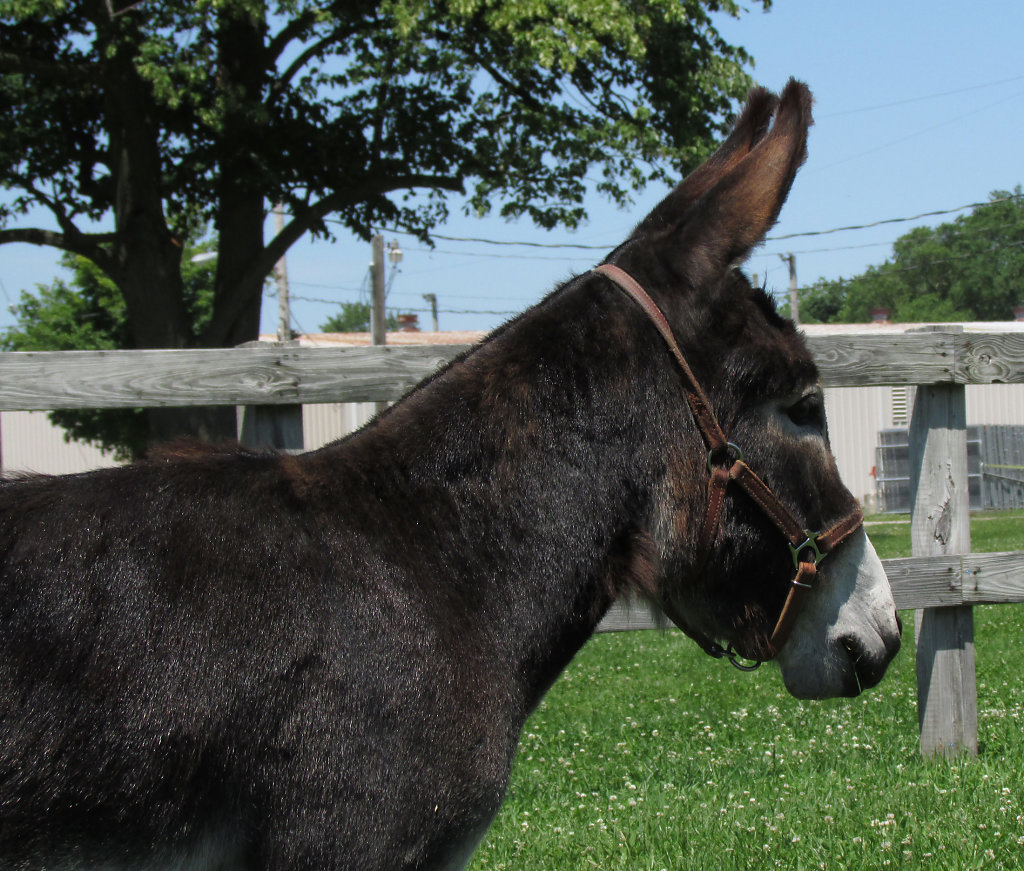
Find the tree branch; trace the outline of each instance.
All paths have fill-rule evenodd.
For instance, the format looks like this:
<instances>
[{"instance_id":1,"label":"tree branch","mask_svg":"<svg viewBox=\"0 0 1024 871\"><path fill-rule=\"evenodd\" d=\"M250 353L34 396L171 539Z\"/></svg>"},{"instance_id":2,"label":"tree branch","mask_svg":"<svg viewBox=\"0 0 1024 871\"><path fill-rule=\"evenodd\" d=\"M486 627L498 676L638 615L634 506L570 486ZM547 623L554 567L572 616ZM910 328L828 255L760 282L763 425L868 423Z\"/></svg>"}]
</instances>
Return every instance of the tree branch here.
<instances>
[{"instance_id":1,"label":"tree branch","mask_svg":"<svg viewBox=\"0 0 1024 871\"><path fill-rule=\"evenodd\" d=\"M457 177L412 173L362 184L327 196L295 215L273 239L264 247L263 251L236 280L235 287L259 286L290 247L316 223L332 212L392 191L422 187L427 187L461 193L465 190L463 181ZM204 343L214 348L221 345L231 325L241 314L250 300L233 292L205 331Z\"/></svg>"},{"instance_id":2,"label":"tree branch","mask_svg":"<svg viewBox=\"0 0 1024 871\"><path fill-rule=\"evenodd\" d=\"M284 72L274 81L270 89L266 104L271 106L287 88L291 81L308 62L313 57L322 49L338 39L341 35L340 30L334 30L329 34L311 45L297 56Z\"/></svg>"},{"instance_id":3,"label":"tree branch","mask_svg":"<svg viewBox=\"0 0 1024 871\"><path fill-rule=\"evenodd\" d=\"M308 10L287 23L269 42L266 47L268 62L268 66L273 66L292 41L301 37L316 21L318 17L318 12L314 10Z\"/></svg>"},{"instance_id":4,"label":"tree branch","mask_svg":"<svg viewBox=\"0 0 1024 871\"><path fill-rule=\"evenodd\" d=\"M483 57L473 52L468 52L469 57L478 64L501 86L517 97L523 103L533 110L539 112L544 110L544 104L536 99L530 91L498 71L496 67Z\"/></svg>"},{"instance_id":5,"label":"tree branch","mask_svg":"<svg viewBox=\"0 0 1024 871\"><path fill-rule=\"evenodd\" d=\"M98 80L94 64L66 64L40 60L12 52L0 52L0 72L9 73L23 73L58 84L73 85L79 86L85 82L94 82Z\"/></svg>"},{"instance_id":6,"label":"tree branch","mask_svg":"<svg viewBox=\"0 0 1024 871\"><path fill-rule=\"evenodd\" d=\"M115 233L85 234L74 230L70 232L62 232L47 230L40 228L11 228L0 231L0 245L12 243L22 243L51 247L87 258L93 262L109 276L115 278L114 259L103 246L116 242L119 236Z\"/></svg>"}]
</instances>

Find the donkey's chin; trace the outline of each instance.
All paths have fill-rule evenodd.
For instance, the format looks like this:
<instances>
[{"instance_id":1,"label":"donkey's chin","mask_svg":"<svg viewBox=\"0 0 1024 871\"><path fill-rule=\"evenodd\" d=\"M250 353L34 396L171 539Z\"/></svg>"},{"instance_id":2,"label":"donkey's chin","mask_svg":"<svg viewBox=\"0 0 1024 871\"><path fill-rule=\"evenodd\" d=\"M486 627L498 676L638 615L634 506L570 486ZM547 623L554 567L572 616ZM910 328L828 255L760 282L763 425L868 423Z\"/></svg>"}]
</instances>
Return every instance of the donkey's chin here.
<instances>
[{"instance_id":1,"label":"donkey's chin","mask_svg":"<svg viewBox=\"0 0 1024 871\"><path fill-rule=\"evenodd\" d=\"M797 621L790 637L777 657L788 692L799 698L823 698L839 696L854 696L878 683L900 647L902 628L882 564L862 528L822 563L817 587Z\"/></svg>"}]
</instances>

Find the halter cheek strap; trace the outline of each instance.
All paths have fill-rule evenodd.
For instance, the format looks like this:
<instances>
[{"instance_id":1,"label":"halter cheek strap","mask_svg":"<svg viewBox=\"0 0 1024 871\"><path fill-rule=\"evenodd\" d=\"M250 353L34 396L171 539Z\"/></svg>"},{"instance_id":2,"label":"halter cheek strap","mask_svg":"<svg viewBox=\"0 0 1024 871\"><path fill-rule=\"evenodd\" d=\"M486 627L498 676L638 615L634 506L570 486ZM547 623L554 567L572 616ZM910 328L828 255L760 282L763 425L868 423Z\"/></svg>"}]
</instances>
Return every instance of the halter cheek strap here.
<instances>
[{"instance_id":1,"label":"halter cheek strap","mask_svg":"<svg viewBox=\"0 0 1024 871\"><path fill-rule=\"evenodd\" d=\"M681 370L683 391L708 449L708 505L699 535L698 570L706 564L721 525L725 496L730 484L735 483L751 498L786 538L793 557L795 572L788 594L766 645L771 658L778 654L788 637L807 596L814 588L817 577L817 565L825 556L862 525L863 515L858 508L824 532L811 532L802 526L787 507L744 461L740 448L728 441L704 393L681 351L665 315L637 281L619 267L607 263L596 267L594 271L608 278L638 304L659 331ZM670 617L708 653L716 658L727 657L737 668L752 669L761 664L744 665L731 645L726 649L704 634L687 626L685 621L666 609Z\"/></svg>"}]
</instances>

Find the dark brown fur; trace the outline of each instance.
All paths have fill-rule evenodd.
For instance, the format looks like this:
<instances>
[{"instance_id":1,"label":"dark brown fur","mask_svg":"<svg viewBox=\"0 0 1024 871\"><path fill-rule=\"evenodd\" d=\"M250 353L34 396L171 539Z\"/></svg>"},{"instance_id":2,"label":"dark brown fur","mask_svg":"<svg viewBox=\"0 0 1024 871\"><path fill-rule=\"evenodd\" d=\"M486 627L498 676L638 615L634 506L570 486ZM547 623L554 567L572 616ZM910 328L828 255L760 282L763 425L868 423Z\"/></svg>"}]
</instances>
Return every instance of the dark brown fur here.
<instances>
[{"instance_id":1,"label":"dark brown fur","mask_svg":"<svg viewBox=\"0 0 1024 871\"><path fill-rule=\"evenodd\" d=\"M32 868L66 863L119 865L187 856L202 844L220 845L233 866L272 869L440 869L478 837L500 805L523 721L614 600L633 593L677 605L709 636L754 644L778 608L791 572L780 536L741 495L731 497L706 573L693 577L696 530L705 498L704 446L681 395L676 366L647 318L602 276L576 278L423 385L365 429L318 452L292 457L178 444L133 466L68 477L10 481L0 488L0 865ZM776 217L804 153L810 98L804 86L791 82L780 99L758 90L723 150L668 198L610 258L638 278L666 311L729 436L742 441L749 461L810 526L847 513L852 501L829 462L765 427L766 405L815 380L814 367L798 335L731 265L759 241Z\"/></svg>"}]
</instances>

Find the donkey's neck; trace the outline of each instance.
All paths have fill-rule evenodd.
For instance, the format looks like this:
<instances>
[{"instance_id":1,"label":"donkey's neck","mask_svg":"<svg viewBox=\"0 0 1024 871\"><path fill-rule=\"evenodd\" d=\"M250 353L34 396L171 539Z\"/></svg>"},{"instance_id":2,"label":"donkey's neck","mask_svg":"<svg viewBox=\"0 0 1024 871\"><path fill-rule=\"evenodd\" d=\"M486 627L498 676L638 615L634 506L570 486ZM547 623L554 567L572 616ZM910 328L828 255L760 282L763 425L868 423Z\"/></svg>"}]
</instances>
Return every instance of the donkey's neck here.
<instances>
[{"instance_id":1,"label":"donkey's neck","mask_svg":"<svg viewBox=\"0 0 1024 871\"><path fill-rule=\"evenodd\" d=\"M520 681L525 701L530 708L592 632L610 604L630 586L653 586L657 558L645 527L651 511L653 471L643 466L650 454L640 442L654 427L644 426L642 406L630 392L638 375L626 352L612 350L607 336L585 336L586 324L553 336L531 325L511 329L455 365L384 415L378 422L328 451L348 469L343 487L359 486L358 513L348 510L348 522L374 528L399 581L437 599L436 619L461 619L480 644L495 646ZM593 350L585 356L571 346L582 343Z\"/></svg>"}]
</instances>

